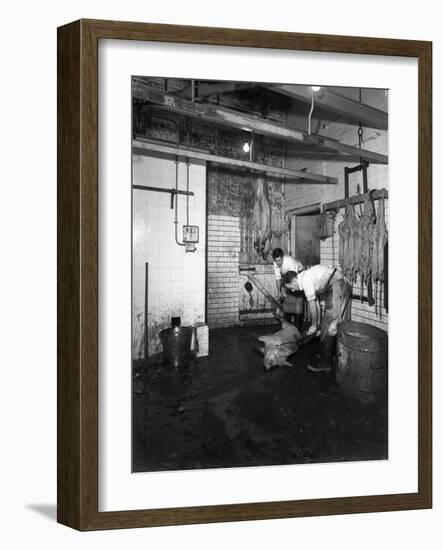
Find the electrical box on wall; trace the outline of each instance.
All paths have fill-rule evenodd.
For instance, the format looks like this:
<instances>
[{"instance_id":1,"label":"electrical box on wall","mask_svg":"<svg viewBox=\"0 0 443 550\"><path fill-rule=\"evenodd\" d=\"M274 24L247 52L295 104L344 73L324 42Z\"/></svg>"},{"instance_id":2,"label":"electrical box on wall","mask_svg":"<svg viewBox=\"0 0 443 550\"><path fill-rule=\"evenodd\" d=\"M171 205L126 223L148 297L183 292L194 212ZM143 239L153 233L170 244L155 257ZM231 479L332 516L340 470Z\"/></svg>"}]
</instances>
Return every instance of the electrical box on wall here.
<instances>
[{"instance_id":1,"label":"electrical box on wall","mask_svg":"<svg viewBox=\"0 0 443 550\"><path fill-rule=\"evenodd\" d=\"M183 242L186 243L198 243L199 241L199 226L185 225L183 227Z\"/></svg>"}]
</instances>

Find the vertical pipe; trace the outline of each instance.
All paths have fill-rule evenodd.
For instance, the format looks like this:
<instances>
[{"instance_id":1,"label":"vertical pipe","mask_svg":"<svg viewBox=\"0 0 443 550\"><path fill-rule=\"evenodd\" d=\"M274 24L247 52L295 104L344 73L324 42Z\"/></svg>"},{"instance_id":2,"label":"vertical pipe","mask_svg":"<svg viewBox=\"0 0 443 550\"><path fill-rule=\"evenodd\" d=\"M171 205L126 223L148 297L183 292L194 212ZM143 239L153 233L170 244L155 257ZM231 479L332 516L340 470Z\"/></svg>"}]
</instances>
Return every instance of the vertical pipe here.
<instances>
[{"instance_id":1,"label":"vertical pipe","mask_svg":"<svg viewBox=\"0 0 443 550\"><path fill-rule=\"evenodd\" d=\"M311 118L314 107L314 90L312 90L311 102L311 106L308 118L308 133L310 136L311 132Z\"/></svg>"},{"instance_id":2,"label":"vertical pipe","mask_svg":"<svg viewBox=\"0 0 443 550\"><path fill-rule=\"evenodd\" d=\"M175 222L174 220L175 228L175 237L176 243L180 246L185 246L185 244L178 241L178 192L177 194L178 189L178 165L179 163L178 156L176 156L176 168L175 172L176 182L175 191L176 189L175 198Z\"/></svg>"},{"instance_id":3,"label":"vertical pipe","mask_svg":"<svg viewBox=\"0 0 443 550\"><path fill-rule=\"evenodd\" d=\"M363 192L366 193L368 192L368 188L367 169L367 164L364 160L363 165Z\"/></svg>"},{"instance_id":4,"label":"vertical pipe","mask_svg":"<svg viewBox=\"0 0 443 550\"><path fill-rule=\"evenodd\" d=\"M251 137L250 148L249 153L250 158L250 162L253 162L254 156L253 150L254 146L254 132L252 132Z\"/></svg>"},{"instance_id":5,"label":"vertical pipe","mask_svg":"<svg viewBox=\"0 0 443 550\"><path fill-rule=\"evenodd\" d=\"M209 185L209 170L213 171L213 165L207 163L205 170L205 211L204 215L205 225L205 324L208 324L208 301L209 297L208 288L208 249L209 217L208 213L209 211L209 195L208 191Z\"/></svg>"},{"instance_id":6,"label":"vertical pipe","mask_svg":"<svg viewBox=\"0 0 443 550\"><path fill-rule=\"evenodd\" d=\"M282 236L280 242L280 247L289 251L291 250L290 227L287 226L286 222L287 218L284 212L281 219L282 220L282 224L281 228L282 232ZM286 180L284 174L281 178L282 183L281 186L281 194L284 205L286 194ZM286 169L286 143L287 142L283 141L282 162L282 167ZM287 235L286 242L285 241L285 235ZM285 123L287 119L285 116ZM287 232L286 229L290 229Z\"/></svg>"},{"instance_id":7,"label":"vertical pipe","mask_svg":"<svg viewBox=\"0 0 443 550\"><path fill-rule=\"evenodd\" d=\"M187 162L187 185L186 189L188 193L189 191L189 178L190 162L188 157ZM189 195L187 195L186 198L186 204L187 222L188 227L189 225Z\"/></svg>"},{"instance_id":8,"label":"vertical pipe","mask_svg":"<svg viewBox=\"0 0 443 550\"><path fill-rule=\"evenodd\" d=\"M373 305L374 307L375 302L373 294L372 280L371 276L368 276L367 282L368 298L368 305L372 307Z\"/></svg>"},{"instance_id":9,"label":"vertical pipe","mask_svg":"<svg viewBox=\"0 0 443 550\"><path fill-rule=\"evenodd\" d=\"M145 288L144 319L144 358L145 370L148 366L148 279L149 265L147 261L145 264Z\"/></svg>"},{"instance_id":10,"label":"vertical pipe","mask_svg":"<svg viewBox=\"0 0 443 550\"><path fill-rule=\"evenodd\" d=\"M175 222L176 239L177 241L177 234L178 214L178 208L177 210L178 202L178 195L179 194L175 193L175 219L174 224ZM176 156L175 163L175 189L177 192L178 188L178 165L179 161L178 160L178 156Z\"/></svg>"},{"instance_id":11,"label":"vertical pipe","mask_svg":"<svg viewBox=\"0 0 443 550\"><path fill-rule=\"evenodd\" d=\"M384 303L383 304L387 314L388 312L388 291L389 287L388 282L388 277L389 257L389 253L388 242L387 242L384 247L384 277L383 282L381 285L382 289L383 287L384 294L383 299ZM381 293L381 288L380 291Z\"/></svg>"},{"instance_id":12,"label":"vertical pipe","mask_svg":"<svg viewBox=\"0 0 443 550\"><path fill-rule=\"evenodd\" d=\"M335 268L335 251L334 247L335 245L334 241L335 229L335 224L336 218L335 213L332 218L332 229L331 233L332 253L332 264ZM325 210L325 219L327 223L327 213Z\"/></svg>"},{"instance_id":13,"label":"vertical pipe","mask_svg":"<svg viewBox=\"0 0 443 550\"><path fill-rule=\"evenodd\" d=\"M349 170L346 166L344 170L345 174L345 183L344 181L345 187L345 198L348 198L349 196Z\"/></svg>"}]
</instances>

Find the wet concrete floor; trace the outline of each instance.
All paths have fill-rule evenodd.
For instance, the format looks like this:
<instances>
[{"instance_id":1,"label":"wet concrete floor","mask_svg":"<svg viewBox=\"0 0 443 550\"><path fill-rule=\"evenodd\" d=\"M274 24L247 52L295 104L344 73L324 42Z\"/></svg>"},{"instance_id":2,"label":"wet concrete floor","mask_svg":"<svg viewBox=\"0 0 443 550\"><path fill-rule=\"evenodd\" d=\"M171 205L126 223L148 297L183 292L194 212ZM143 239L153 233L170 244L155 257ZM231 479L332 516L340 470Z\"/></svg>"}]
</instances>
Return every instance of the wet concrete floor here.
<instances>
[{"instance_id":1,"label":"wet concrete floor","mask_svg":"<svg viewBox=\"0 0 443 550\"><path fill-rule=\"evenodd\" d=\"M263 357L258 351L257 335L273 332L279 328L275 325L270 327L227 328L210 331L210 357L195 360L190 364L175 371L153 359L146 370L142 362L134 362L133 391L133 472L274 465L384 459L388 457L387 408L382 405L366 405L345 396L335 383L333 374L313 373L305 368L318 350L318 343L307 346L289 358L294 367L278 367L266 372L263 366Z\"/></svg>"}]
</instances>

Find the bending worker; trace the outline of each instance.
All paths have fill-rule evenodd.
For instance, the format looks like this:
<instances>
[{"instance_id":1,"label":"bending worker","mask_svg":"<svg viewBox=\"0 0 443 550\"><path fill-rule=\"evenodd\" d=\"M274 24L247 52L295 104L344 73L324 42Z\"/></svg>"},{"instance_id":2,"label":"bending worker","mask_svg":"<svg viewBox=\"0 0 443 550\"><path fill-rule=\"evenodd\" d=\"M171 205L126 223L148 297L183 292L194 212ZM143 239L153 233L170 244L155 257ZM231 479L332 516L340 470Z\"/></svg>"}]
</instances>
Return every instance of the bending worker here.
<instances>
[{"instance_id":1,"label":"bending worker","mask_svg":"<svg viewBox=\"0 0 443 550\"><path fill-rule=\"evenodd\" d=\"M303 265L297 260L288 254L284 254L282 248L274 248L272 255L274 261L273 265L275 274L277 295L276 293L277 299L282 298L283 300L285 296L283 288L283 276L288 272L293 272L297 273L303 269Z\"/></svg>"},{"instance_id":2,"label":"bending worker","mask_svg":"<svg viewBox=\"0 0 443 550\"><path fill-rule=\"evenodd\" d=\"M298 273L290 271L285 274L285 287L291 290L302 290L308 302L311 321L307 334L315 334L320 330L320 340L322 344L322 356L318 365L314 366L308 365L309 369L316 372L325 371L330 373L336 344L337 324L342 321L350 319L350 312L352 289L350 282L345 278L340 268L318 264ZM324 315L320 326L320 310L318 297L324 298L325 302Z\"/></svg>"}]
</instances>

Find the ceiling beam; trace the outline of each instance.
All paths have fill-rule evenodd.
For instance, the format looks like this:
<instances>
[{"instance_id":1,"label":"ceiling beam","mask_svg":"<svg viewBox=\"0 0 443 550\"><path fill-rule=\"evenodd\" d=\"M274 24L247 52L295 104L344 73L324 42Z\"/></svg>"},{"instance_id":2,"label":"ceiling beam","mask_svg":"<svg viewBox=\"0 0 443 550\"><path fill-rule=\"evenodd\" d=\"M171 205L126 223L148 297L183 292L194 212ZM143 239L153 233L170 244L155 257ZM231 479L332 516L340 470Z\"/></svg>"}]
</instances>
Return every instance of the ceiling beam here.
<instances>
[{"instance_id":1,"label":"ceiling beam","mask_svg":"<svg viewBox=\"0 0 443 550\"><path fill-rule=\"evenodd\" d=\"M218 82L210 84L195 85L196 93L196 98L200 98L218 94L229 93L251 88L259 86L257 83L228 81L224 82ZM171 95L185 99L190 99L192 96L192 84L178 91L173 92Z\"/></svg>"},{"instance_id":2,"label":"ceiling beam","mask_svg":"<svg viewBox=\"0 0 443 550\"><path fill-rule=\"evenodd\" d=\"M292 182L287 179L296 180L292 183L335 184L339 183L337 178L306 172L308 171L300 171L253 162L225 157L174 144L165 144L143 138L144 139L134 139L132 145L133 154L145 155L151 152L155 152L175 156L181 156L191 158L242 168L264 172L272 175L285 176L287 184Z\"/></svg>"},{"instance_id":3,"label":"ceiling beam","mask_svg":"<svg viewBox=\"0 0 443 550\"><path fill-rule=\"evenodd\" d=\"M344 97L325 88L321 88L315 94L314 105L333 113L344 117L357 123L361 122L363 126L383 130L388 130L388 114L384 111L352 99ZM310 104L312 99L312 87L287 84L270 84L262 86L267 89L297 100Z\"/></svg>"},{"instance_id":4,"label":"ceiling beam","mask_svg":"<svg viewBox=\"0 0 443 550\"><path fill-rule=\"evenodd\" d=\"M279 123L256 116L221 107L213 104L203 104L168 95L152 88L142 81L133 79L133 97L138 100L151 102L173 112L201 120L247 131L294 143L302 143L332 150L347 155L357 156L371 163L382 164L388 164L388 157L382 154L347 145L327 137L308 133L299 129L291 128Z\"/></svg>"}]
</instances>

